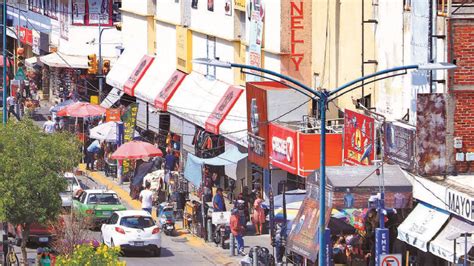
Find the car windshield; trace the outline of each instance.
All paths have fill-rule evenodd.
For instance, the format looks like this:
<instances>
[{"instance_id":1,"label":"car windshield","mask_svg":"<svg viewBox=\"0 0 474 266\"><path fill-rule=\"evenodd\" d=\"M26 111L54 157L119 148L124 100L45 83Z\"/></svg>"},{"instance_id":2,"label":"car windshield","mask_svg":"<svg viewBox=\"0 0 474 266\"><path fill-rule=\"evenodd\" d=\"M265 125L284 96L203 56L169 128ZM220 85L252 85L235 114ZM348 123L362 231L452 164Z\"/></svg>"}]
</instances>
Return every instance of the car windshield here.
<instances>
[{"instance_id":1,"label":"car windshield","mask_svg":"<svg viewBox=\"0 0 474 266\"><path fill-rule=\"evenodd\" d=\"M93 193L95 194L90 194L87 204L95 204L112 205L116 205L121 204L117 195L112 193Z\"/></svg>"},{"instance_id":2,"label":"car windshield","mask_svg":"<svg viewBox=\"0 0 474 266\"><path fill-rule=\"evenodd\" d=\"M76 182L78 181L74 178L66 177L67 184L67 188L65 192L72 192L74 188L74 187L78 187L80 185Z\"/></svg>"},{"instance_id":3,"label":"car windshield","mask_svg":"<svg viewBox=\"0 0 474 266\"><path fill-rule=\"evenodd\" d=\"M126 227L131 228L142 229L154 226L155 225L153 220L151 217L143 216L132 216L128 217L123 217L120 222L120 225Z\"/></svg>"}]
</instances>

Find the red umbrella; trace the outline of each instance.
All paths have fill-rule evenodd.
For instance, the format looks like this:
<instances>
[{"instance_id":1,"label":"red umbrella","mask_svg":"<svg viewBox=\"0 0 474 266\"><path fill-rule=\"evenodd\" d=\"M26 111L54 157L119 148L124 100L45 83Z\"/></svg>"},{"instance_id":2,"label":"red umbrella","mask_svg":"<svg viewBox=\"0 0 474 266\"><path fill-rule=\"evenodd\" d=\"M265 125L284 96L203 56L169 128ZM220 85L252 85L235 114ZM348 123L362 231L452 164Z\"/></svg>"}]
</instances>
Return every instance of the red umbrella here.
<instances>
[{"instance_id":1,"label":"red umbrella","mask_svg":"<svg viewBox=\"0 0 474 266\"><path fill-rule=\"evenodd\" d=\"M146 142L140 141L131 141L122 145L112 154L111 158L116 160L135 159L142 159L148 157L157 157L163 155L162 151L151 144Z\"/></svg>"},{"instance_id":2,"label":"red umbrella","mask_svg":"<svg viewBox=\"0 0 474 266\"><path fill-rule=\"evenodd\" d=\"M81 118L85 117L89 117L100 116L106 113L106 108L105 108L101 106L85 102L77 102L75 103L70 105L64 108L57 112L57 116L62 116L81 117Z\"/></svg>"}]
</instances>

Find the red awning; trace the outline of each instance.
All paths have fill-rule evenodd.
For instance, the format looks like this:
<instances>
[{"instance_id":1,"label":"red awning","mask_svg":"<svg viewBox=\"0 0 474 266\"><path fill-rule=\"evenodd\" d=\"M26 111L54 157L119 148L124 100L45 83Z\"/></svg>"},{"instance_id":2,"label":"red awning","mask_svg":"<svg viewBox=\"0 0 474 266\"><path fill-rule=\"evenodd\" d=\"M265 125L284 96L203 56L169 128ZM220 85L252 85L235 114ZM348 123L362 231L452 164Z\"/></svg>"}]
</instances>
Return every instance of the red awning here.
<instances>
[{"instance_id":1,"label":"red awning","mask_svg":"<svg viewBox=\"0 0 474 266\"><path fill-rule=\"evenodd\" d=\"M219 128L222 123L232 108L239 98L243 91L243 90L238 87L234 86L229 86L227 90L218 103L211 114L208 118L205 123L205 129L209 132L216 134L219 134Z\"/></svg>"},{"instance_id":2,"label":"red awning","mask_svg":"<svg viewBox=\"0 0 474 266\"><path fill-rule=\"evenodd\" d=\"M147 70L153 62L155 58L147 55L144 55L130 76L125 83L123 89L126 94L133 96L135 96L135 89L137 85L140 81Z\"/></svg>"},{"instance_id":3,"label":"red awning","mask_svg":"<svg viewBox=\"0 0 474 266\"><path fill-rule=\"evenodd\" d=\"M178 70L176 70L169 79L158 95L156 97L154 101L154 104L156 108L158 108L163 111L167 111L168 103L173 96L179 86L182 82L186 76L186 74Z\"/></svg>"}]
</instances>

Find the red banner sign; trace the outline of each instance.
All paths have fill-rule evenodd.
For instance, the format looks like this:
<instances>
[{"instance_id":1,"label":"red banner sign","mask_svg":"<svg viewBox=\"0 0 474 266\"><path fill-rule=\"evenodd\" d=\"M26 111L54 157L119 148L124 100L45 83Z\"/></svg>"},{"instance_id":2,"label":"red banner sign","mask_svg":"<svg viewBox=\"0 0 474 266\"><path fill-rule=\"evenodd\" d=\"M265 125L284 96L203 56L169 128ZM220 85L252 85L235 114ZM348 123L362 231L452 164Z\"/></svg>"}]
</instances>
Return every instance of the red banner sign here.
<instances>
[{"instance_id":1,"label":"red banner sign","mask_svg":"<svg viewBox=\"0 0 474 266\"><path fill-rule=\"evenodd\" d=\"M18 27L18 31L20 42L25 44L32 45L33 43L33 37L32 30L29 29L24 27Z\"/></svg>"},{"instance_id":2,"label":"red banner sign","mask_svg":"<svg viewBox=\"0 0 474 266\"><path fill-rule=\"evenodd\" d=\"M219 134L219 128L221 124L239 98L243 91L243 90L237 87L233 86L229 86L226 92L220 100L209 117L205 123L205 129L209 132L216 134Z\"/></svg>"},{"instance_id":3,"label":"red banner sign","mask_svg":"<svg viewBox=\"0 0 474 266\"><path fill-rule=\"evenodd\" d=\"M345 110L344 131L344 163L347 165L371 165L373 160L375 159L374 130L375 124L373 118L349 110Z\"/></svg>"},{"instance_id":4,"label":"red banner sign","mask_svg":"<svg viewBox=\"0 0 474 266\"><path fill-rule=\"evenodd\" d=\"M156 108L158 108L163 111L167 111L167 105L170 100L186 76L186 74L178 70L176 70L167 82L158 95L154 101L154 104Z\"/></svg>"},{"instance_id":5,"label":"red banner sign","mask_svg":"<svg viewBox=\"0 0 474 266\"><path fill-rule=\"evenodd\" d=\"M270 124L269 129L269 146L270 160L273 165L282 169L288 172L296 174L298 173L298 162L299 158L297 150L298 144L298 133L295 131L277 124Z\"/></svg>"},{"instance_id":6,"label":"red banner sign","mask_svg":"<svg viewBox=\"0 0 474 266\"><path fill-rule=\"evenodd\" d=\"M144 55L126 82L123 89L125 93L129 95L134 96L134 91L137 85L146 72L149 67L150 67L154 60L154 57L148 56L149 55Z\"/></svg>"},{"instance_id":7,"label":"red banner sign","mask_svg":"<svg viewBox=\"0 0 474 266\"><path fill-rule=\"evenodd\" d=\"M120 115L121 117L121 113L120 109L116 108L111 108L106 110L106 122L112 121L116 121L117 122L121 121Z\"/></svg>"}]
</instances>

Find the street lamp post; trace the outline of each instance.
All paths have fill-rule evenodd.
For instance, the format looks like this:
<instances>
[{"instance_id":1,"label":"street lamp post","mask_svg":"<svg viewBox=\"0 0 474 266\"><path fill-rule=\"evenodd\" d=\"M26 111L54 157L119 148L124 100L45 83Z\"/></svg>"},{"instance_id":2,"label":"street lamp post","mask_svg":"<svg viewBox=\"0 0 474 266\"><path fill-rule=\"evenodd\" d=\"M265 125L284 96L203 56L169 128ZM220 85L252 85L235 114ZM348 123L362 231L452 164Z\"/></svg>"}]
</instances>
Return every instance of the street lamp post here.
<instances>
[{"instance_id":1,"label":"street lamp post","mask_svg":"<svg viewBox=\"0 0 474 266\"><path fill-rule=\"evenodd\" d=\"M193 63L224 68L235 68L246 69L264 73L281 79L295 85L309 94L308 96L318 101L321 121L320 140L320 178L319 183L320 187L319 210L320 208L319 227L319 246L325 247L326 238L325 235L326 227L325 223L326 195L325 191L326 185L326 109L328 102L334 100L344 94L360 87L356 85L369 79L374 78L370 83L385 78L376 78L384 75L402 71L406 71L411 69L426 70L447 70L456 68L455 65L447 63L432 63L416 65L409 65L396 67L383 70L358 78L330 91L324 90L318 91L288 76L269 70L254 66L221 61L217 59L199 58L193 60ZM324 262L327 261L326 254L323 248L319 249L319 265L324 265ZM298 89L288 84L288 87L298 91ZM245 73L252 74L250 71Z\"/></svg>"},{"instance_id":2,"label":"street lamp post","mask_svg":"<svg viewBox=\"0 0 474 266\"><path fill-rule=\"evenodd\" d=\"M6 9L7 11L7 5L5 0L3 3L2 15L3 33L2 31L3 58L3 90L2 99L3 113L2 117L3 125L6 125L7 121L7 105L6 101L7 97L7 62L6 33L7 26L6 19L7 14Z\"/></svg>"}]
</instances>

